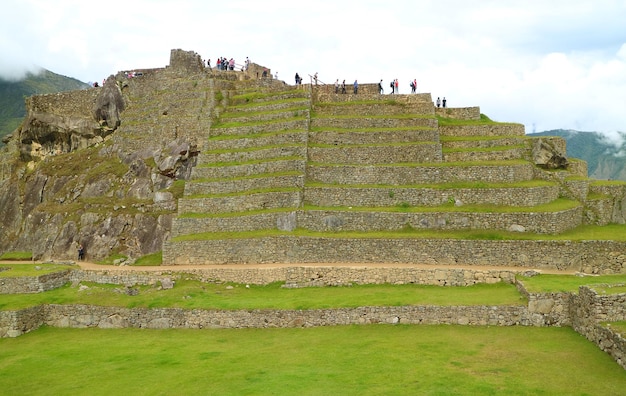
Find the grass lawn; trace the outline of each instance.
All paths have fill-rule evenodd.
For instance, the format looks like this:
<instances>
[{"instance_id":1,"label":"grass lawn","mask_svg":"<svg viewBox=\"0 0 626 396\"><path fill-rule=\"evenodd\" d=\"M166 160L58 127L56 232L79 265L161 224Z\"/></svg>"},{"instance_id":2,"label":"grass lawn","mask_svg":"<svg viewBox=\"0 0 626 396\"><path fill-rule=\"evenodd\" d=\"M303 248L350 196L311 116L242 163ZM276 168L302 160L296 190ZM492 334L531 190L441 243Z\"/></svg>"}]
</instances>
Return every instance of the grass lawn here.
<instances>
[{"instance_id":1,"label":"grass lawn","mask_svg":"<svg viewBox=\"0 0 626 396\"><path fill-rule=\"evenodd\" d=\"M29 277L45 275L49 273L61 271L69 269L77 269L77 266L62 264L45 263L37 264L20 264L2 263L0 266L0 278L5 277L24 277L29 276ZM7 270L2 270L5 268L10 268Z\"/></svg>"},{"instance_id":2,"label":"grass lawn","mask_svg":"<svg viewBox=\"0 0 626 396\"><path fill-rule=\"evenodd\" d=\"M529 292L539 293L544 292L572 292L577 293L580 286L585 285L596 285L600 284L613 285L619 285L623 286L626 282L626 274L591 276L561 275L547 274L542 274L537 276L527 278L522 276L518 277ZM624 287L616 286L612 287L602 287L598 288L594 287L599 292L603 291L607 294L625 293Z\"/></svg>"},{"instance_id":3,"label":"grass lawn","mask_svg":"<svg viewBox=\"0 0 626 396\"><path fill-rule=\"evenodd\" d=\"M43 328L17 338L0 340L0 390L7 395L43 395L82 394L97 395L130 394L301 395L381 395L385 394L446 395L623 395L626 388L626 372L606 354L569 328L488 327L383 325L326 327L303 329L173 330L124 329L120 330Z\"/></svg>"},{"instance_id":4,"label":"grass lawn","mask_svg":"<svg viewBox=\"0 0 626 396\"><path fill-rule=\"evenodd\" d=\"M315 309L369 306L440 305L520 305L528 304L513 285L504 283L490 284L480 284L468 287L452 287L417 285L366 285L338 287L318 287L291 289L281 287L281 282L263 286L251 285L248 289L245 285L205 283L195 280L177 280L174 289L163 290L150 286L137 286L138 295L130 296L124 293L124 286L116 285L106 285L82 282L90 288L81 292L77 286L67 285L61 288L37 294L0 295L0 310L18 309L47 303L64 304L85 304L105 306L136 307L175 307L189 309Z\"/></svg>"}]
</instances>

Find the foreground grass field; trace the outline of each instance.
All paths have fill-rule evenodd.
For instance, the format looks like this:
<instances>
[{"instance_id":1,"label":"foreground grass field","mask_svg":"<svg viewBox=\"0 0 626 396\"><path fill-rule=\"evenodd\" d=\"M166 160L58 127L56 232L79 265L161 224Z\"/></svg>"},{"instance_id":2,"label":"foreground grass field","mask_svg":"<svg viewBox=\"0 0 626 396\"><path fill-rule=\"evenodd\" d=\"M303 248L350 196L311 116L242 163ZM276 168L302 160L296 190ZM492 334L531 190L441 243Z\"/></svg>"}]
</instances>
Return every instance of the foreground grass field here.
<instances>
[{"instance_id":1,"label":"foreground grass field","mask_svg":"<svg viewBox=\"0 0 626 396\"><path fill-rule=\"evenodd\" d=\"M432 395L623 395L626 388L626 372L607 355L569 328L556 328L371 325L294 329L185 330L116 330L44 328L14 339L0 339L0 393L10 395L111 394L166 395L208 394L340 395L372 395L395 394Z\"/></svg>"}]
</instances>

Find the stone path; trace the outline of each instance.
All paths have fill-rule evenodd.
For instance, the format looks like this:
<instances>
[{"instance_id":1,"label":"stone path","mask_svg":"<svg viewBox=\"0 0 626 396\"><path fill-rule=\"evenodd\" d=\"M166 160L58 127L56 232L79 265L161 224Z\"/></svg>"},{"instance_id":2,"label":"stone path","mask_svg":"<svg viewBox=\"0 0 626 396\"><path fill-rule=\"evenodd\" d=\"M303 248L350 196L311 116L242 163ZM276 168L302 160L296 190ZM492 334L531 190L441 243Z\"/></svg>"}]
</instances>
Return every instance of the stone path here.
<instances>
[{"instance_id":1,"label":"stone path","mask_svg":"<svg viewBox=\"0 0 626 396\"><path fill-rule=\"evenodd\" d=\"M161 266L127 266L105 265L98 264L86 261L74 262L82 269L86 270L127 271L147 272L164 271L183 271L209 269L217 269L221 268L226 269L274 268L297 267L339 267L362 268L392 268L445 269L461 269L485 271L490 270L499 270L516 272L528 270L533 270L545 274L574 274L580 271L572 270L544 269L507 266L486 266L464 265L442 265L420 264L384 263L279 263L257 264L231 264L209 265L183 265ZM43 262L23 261L0 261L0 264L26 264L41 263ZM69 261L58 261L61 262L71 262Z\"/></svg>"}]
</instances>

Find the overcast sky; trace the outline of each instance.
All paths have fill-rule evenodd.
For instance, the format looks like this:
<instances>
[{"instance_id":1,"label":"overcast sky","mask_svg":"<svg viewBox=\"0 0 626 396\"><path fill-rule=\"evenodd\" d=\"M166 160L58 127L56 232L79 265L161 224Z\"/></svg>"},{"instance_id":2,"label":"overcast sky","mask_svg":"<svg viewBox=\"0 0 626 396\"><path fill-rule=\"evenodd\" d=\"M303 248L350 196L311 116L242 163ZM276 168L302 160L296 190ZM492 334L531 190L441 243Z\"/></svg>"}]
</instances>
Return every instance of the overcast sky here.
<instances>
[{"instance_id":1,"label":"overcast sky","mask_svg":"<svg viewBox=\"0 0 626 396\"><path fill-rule=\"evenodd\" d=\"M409 80L417 79L419 92L430 92L434 99L445 96L450 107L480 106L482 112L496 121L525 123L527 133L560 128L604 132L610 135L626 130L626 0L414 0L388 1L348 0L286 1L188 0L164 1L157 0L105 1L75 0L5 0L1 3L0 46L0 76L17 79L27 70L38 66L85 82L98 81L118 71L139 68L163 67L169 63L170 49L194 50L214 64L217 56L232 57L241 64L247 55L254 62L268 67L287 83L293 84L295 72L306 75L318 72L321 80L329 84L338 78L347 82L376 83L382 78L387 91L390 79L399 78L401 93L409 93Z\"/></svg>"}]
</instances>

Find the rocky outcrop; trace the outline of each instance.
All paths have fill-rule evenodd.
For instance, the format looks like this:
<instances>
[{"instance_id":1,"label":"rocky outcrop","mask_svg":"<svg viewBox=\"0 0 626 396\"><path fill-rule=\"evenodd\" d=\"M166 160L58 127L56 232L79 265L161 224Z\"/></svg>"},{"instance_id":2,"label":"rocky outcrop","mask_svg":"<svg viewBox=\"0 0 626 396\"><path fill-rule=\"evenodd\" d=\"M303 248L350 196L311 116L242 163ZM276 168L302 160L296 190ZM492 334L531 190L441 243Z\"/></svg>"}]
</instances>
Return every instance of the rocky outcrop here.
<instances>
[{"instance_id":1,"label":"rocky outcrop","mask_svg":"<svg viewBox=\"0 0 626 396\"><path fill-rule=\"evenodd\" d=\"M102 127L104 130L111 131L115 130L121 123L121 114L125 108L124 100L118 84L114 76L110 76L105 82L96 100L94 107L94 117Z\"/></svg>"},{"instance_id":2,"label":"rocky outcrop","mask_svg":"<svg viewBox=\"0 0 626 396\"><path fill-rule=\"evenodd\" d=\"M539 139L534 140L532 150L532 158L535 164L546 169L567 169L569 162L564 152L558 148L556 144L548 139L539 138Z\"/></svg>"}]
</instances>

